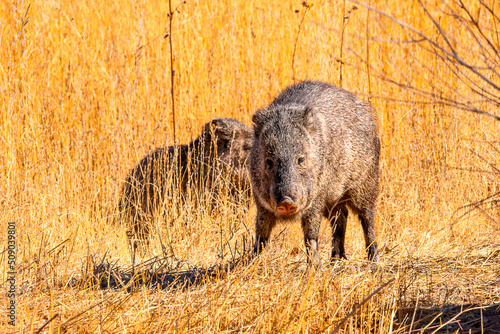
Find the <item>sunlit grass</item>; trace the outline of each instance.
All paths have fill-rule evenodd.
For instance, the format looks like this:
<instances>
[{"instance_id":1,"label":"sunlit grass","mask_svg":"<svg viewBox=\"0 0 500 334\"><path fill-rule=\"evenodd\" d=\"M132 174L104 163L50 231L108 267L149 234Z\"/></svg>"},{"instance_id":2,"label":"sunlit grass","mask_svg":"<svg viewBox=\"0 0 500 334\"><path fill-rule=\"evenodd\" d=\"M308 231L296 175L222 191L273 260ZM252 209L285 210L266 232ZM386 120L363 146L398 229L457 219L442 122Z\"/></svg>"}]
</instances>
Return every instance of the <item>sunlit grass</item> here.
<instances>
[{"instance_id":1,"label":"sunlit grass","mask_svg":"<svg viewBox=\"0 0 500 334\"><path fill-rule=\"evenodd\" d=\"M494 120L443 106L419 104L416 97L377 78L377 72L430 89L447 83L458 90L463 87L446 67L411 43L394 43L410 39L403 29L370 13L369 25L372 105L377 109L382 143L381 188L376 224L381 252L381 268L367 266L360 223L350 217L345 245L349 260L330 267L328 263L330 229L324 223L319 250L326 265L319 272L306 271L301 225L277 226L274 240L260 257L206 283L183 290L121 289L76 288L67 283L84 277L91 257L104 257L131 267L131 255L124 227L117 224L117 207L121 186L131 168L152 149L174 143L170 93L167 1L141 1L137 2L63 1L0 2L0 213L5 227L8 220L17 220L17 328L2 323L2 331L34 332L56 315L44 330L78 332L329 332L359 303L391 278L396 280L374 296L343 324L345 331L383 333L408 330L413 313L404 307L499 303L498 274L500 267L500 226L476 210L458 220L460 207L499 191L499 161L498 143L499 123ZM203 124L215 116L233 117L249 125L254 111L270 102L293 79L292 58L295 49L295 79L316 79L339 85L340 63L338 59L342 28L341 2L313 1L296 39L304 8L301 2L174 2L173 31L177 140L184 144L201 134ZM161 242L185 265L205 268L231 260L243 241L252 238L255 212L221 200L213 214L188 201L175 219L158 219L151 241L135 262L164 253ZM345 28L342 85L366 100L369 94L366 67L356 55L366 55L366 8L354 9ZM394 0L378 7L431 35L434 29L415 2L408 6ZM0 291L5 296L6 232L0 231L0 267L3 273ZM498 223L499 207L484 208ZM452 37L473 51L473 41ZM432 78L416 58L435 70ZM415 101L407 104L379 97Z\"/></svg>"}]
</instances>

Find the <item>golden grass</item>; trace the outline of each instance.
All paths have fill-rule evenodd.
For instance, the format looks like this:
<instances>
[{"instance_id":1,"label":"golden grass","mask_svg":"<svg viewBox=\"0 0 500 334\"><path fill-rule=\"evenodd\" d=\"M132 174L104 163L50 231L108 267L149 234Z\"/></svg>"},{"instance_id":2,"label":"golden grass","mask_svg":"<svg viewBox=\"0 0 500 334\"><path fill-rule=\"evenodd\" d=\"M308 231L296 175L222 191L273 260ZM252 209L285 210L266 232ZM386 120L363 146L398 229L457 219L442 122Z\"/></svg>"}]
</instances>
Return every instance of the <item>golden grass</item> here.
<instances>
[{"instance_id":1,"label":"golden grass","mask_svg":"<svg viewBox=\"0 0 500 334\"><path fill-rule=\"evenodd\" d=\"M75 287L68 283L86 277L91 256L105 257L126 267L132 265L124 228L115 224L120 187L130 168L155 147L172 144L173 136L170 91L167 1L118 2L88 1L34 1L0 2L0 187L1 247L2 297L7 291L7 220L17 221L17 326L9 326L2 314L2 332L35 332L51 319L44 332L330 332L339 324L342 331L353 333L389 333L424 327L433 317L417 322L423 309L449 305L449 310L464 304L499 305L500 242L498 205L483 208L497 223L476 211L459 219L460 207L499 191L498 121L439 105L420 104L414 96L377 78L376 71L427 89L447 83L459 92L463 87L439 61L412 44L391 43L389 38L408 39L408 32L362 8L352 11L345 30L343 57L343 86L365 99L370 92L379 117L382 143L381 192L376 222L381 253L381 267L367 266L361 229L356 219L350 218L346 246L349 260L314 271L307 271L299 224L277 227L273 242L259 258L190 288L154 290L146 286L130 290ZM203 123L216 116L231 116L250 125L254 110L269 103L292 79L292 59L296 39L295 79L318 79L338 85L340 68L339 56L343 14L341 2L314 1L296 37L305 8L298 2L269 1L261 3L252 1L188 1L184 4L174 0L173 30L177 140L184 143L199 135ZM163 243L185 265L205 268L232 260L232 252L252 236L254 213L222 204L214 216L195 208L186 211L171 224L158 224ZM416 2L402 6L400 1L387 1L380 8L432 36L436 32ZM369 28L370 65L375 69L369 79L364 65L355 55L366 55L366 24ZM327 263L330 229L324 225L320 243L321 255ZM443 17L465 50L475 51L472 39L461 39L461 32ZM342 320L366 297L393 278L395 279L341 324ZM163 254L157 233L142 258ZM434 69L433 76L423 70L417 59ZM376 97L415 101L404 104ZM439 325L442 317L428 327Z\"/></svg>"}]
</instances>

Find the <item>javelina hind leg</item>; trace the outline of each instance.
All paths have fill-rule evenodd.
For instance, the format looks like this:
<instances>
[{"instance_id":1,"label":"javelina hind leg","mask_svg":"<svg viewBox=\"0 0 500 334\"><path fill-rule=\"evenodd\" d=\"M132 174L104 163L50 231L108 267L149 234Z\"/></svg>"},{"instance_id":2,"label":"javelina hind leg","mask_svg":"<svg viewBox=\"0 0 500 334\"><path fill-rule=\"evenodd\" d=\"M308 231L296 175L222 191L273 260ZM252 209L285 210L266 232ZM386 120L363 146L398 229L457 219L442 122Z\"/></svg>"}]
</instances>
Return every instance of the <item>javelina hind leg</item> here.
<instances>
[{"instance_id":1,"label":"javelina hind leg","mask_svg":"<svg viewBox=\"0 0 500 334\"><path fill-rule=\"evenodd\" d=\"M332 226L332 242L331 263L342 258L346 259L345 250L345 245L344 245L348 214L348 210L345 204L338 204L332 211L329 217L331 228Z\"/></svg>"},{"instance_id":2,"label":"javelina hind leg","mask_svg":"<svg viewBox=\"0 0 500 334\"><path fill-rule=\"evenodd\" d=\"M274 215L270 214L263 210L258 210L256 221L256 239L254 247L254 254L258 255L266 245L269 239L272 230L276 224L276 219Z\"/></svg>"},{"instance_id":3,"label":"javelina hind leg","mask_svg":"<svg viewBox=\"0 0 500 334\"><path fill-rule=\"evenodd\" d=\"M321 266L321 259L318 253L318 239L321 221L321 215L317 212L310 212L310 213L303 215L301 223L304 236L304 240L306 247L308 257L307 261L310 266L312 264L316 266Z\"/></svg>"},{"instance_id":4,"label":"javelina hind leg","mask_svg":"<svg viewBox=\"0 0 500 334\"><path fill-rule=\"evenodd\" d=\"M360 218L364 234L365 239L365 243L368 254L368 260L378 263L379 261L379 257L377 249L377 243L375 239L375 226L374 222L375 212L374 210L365 210L360 213Z\"/></svg>"}]
</instances>

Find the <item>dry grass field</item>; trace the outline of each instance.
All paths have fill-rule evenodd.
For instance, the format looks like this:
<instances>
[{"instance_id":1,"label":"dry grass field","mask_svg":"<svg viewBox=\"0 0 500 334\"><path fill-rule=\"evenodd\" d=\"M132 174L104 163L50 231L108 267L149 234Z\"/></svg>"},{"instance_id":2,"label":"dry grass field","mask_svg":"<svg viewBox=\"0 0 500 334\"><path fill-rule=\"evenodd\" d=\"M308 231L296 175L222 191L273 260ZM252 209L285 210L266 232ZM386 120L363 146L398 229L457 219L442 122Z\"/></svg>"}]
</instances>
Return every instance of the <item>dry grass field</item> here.
<instances>
[{"instance_id":1,"label":"dry grass field","mask_svg":"<svg viewBox=\"0 0 500 334\"><path fill-rule=\"evenodd\" d=\"M346 1L192 1L173 1L172 32L169 31L168 1L102 1L10 0L0 2L0 292L0 332L4 333L143 333L147 332L352 333L455 332L500 333L500 121L439 102L448 98L499 116L499 90L500 53L483 53L472 33L476 21L494 50L500 51L500 2L467 1L461 9L458 2L369 1L377 9L414 27L440 45L452 44L464 61L477 65L484 77L465 74L466 78L420 37L381 14ZM221 200L214 212L172 196L171 206L177 214L159 216L149 245L142 251L131 255L125 228L117 223L117 206L121 188L128 171L153 148L175 144L186 143L200 134L204 123L216 116L232 117L250 125L252 115L292 82L304 79L322 80L349 89L376 107L382 140L381 187L376 225L382 260L378 266L367 263L361 226L355 217L349 218L346 246L348 259L329 266L330 230L325 221L319 247L324 264L319 270L307 269L300 223L277 226L270 246L257 258L243 260L253 233L255 210ZM6 297L10 288L8 258L8 221L16 221L15 298ZM155 258L135 272L144 274L122 283L115 281L140 262ZM157 270L168 284L157 285L144 283L145 273ZM172 110L170 64L172 52L174 71L175 130ZM15 300L15 326L9 325L8 304ZM473 20L461 23L450 12L465 14L468 9ZM444 39L423 8L446 30L448 40ZM98 272L121 273L113 282L97 276ZM480 66L490 59L492 71Z\"/></svg>"}]
</instances>

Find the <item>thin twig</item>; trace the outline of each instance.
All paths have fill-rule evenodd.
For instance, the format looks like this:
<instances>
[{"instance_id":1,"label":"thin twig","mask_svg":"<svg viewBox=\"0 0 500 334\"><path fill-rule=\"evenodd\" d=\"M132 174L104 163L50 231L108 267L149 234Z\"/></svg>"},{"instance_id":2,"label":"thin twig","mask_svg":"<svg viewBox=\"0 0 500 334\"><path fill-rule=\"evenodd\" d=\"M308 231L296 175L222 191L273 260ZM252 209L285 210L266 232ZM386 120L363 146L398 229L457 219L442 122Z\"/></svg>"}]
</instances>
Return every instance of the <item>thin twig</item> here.
<instances>
[{"instance_id":1,"label":"thin twig","mask_svg":"<svg viewBox=\"0 0 500 334\"><path fill-rule=\"evenodd\" d=\"M370 10L367 9L366 29L366 68L368 79L368 102L371 102L372 91L371 88L371 78L370 74L369 57L369 20Z\"/></svg>"},{"instance_id":2,"label":"thin twig","mask_svg":"<svg viewBox=\"0 0 500 334\"><path fill-rule=\"evenodd\" d=\"M357 10L357 6L353 6L346 14L345 9L345 0L343 2L343 15L341 37L340 50L340 54L338 59L337 60L340 64L339 83L339 87L342 87L343 75L343 67L345 63L345 59L344 61L343 56L344 36L346 27L352 11Z\"/></svg>"},{"instance_id":3,"label":"thin twig","mask_svg":"<svg viewBox=\"0 0 500 334\"><path fill-rule=\"evenodd\" d=\"M339 87L342 87L342 82L343 66L344 62L343 57L343 46L345 29L346 23L345 10L346 4L346 0L343 1L343 5L342 16L343 14L342 23L341 36L340 51L339 58L338 60L340 64L339 81Z\"/></svg>"},{"instance_id":4,"label":"thin twig","mask_svg":"<svg viewBox=\"0 0 500 334\"><path fill-rule=\"evenodd\" d=\"M292 59L292 82L295 82L296 77L295 76L295 59L297 46L301 29L302 26L306 15L312 6L311 2L304 1L302 4L303 7L305 7L305 10L301 20L299 24L299 26L294 46L293 54Z\"/></svg>"},{"instance_id":5,"label":"thin twig","mask_svg":"<svg viewBox=\"0 0 500 334\"><path fill-rule=\"evenodd\" d=\"M59 313L55 315L50 319L41 327L37 330L35 334L37 334L41 333L42 330L57 317L59 316Z\"/></svg>"},{"instance_id":6,"label":"thin twig","mask_svg":"<svg viewBox=\"0 0 500 334\"><path fill-rule=\"evenodd\" d=\"M169 31L168 36L169 40L170 60L170 70L171 92L171 101L172 109L173 125L173 129L174 145L178 144L177 143L176 132L176 117L175 108L174 85L174 78L175 72L173 66L173 53L172 30L172 23L174 11L173 13L171 5L171 0L168 1L169 8L169 12L168 16L169 20Z\"/></svg>"},{"instance_id":7,"label":"thin twig","mask_svg":"<svg viewBox=\"0 0 500 334\"><path fill-rule=\"evenodd\" d=\"M359 308L363 305L375 295L384 288L395 280L395 278L392 278L392 279L388 281L378 288L363 300L360 304L356 305L353 309L335 328L331 333L332 334L336 333L345 322L353 315L357 312Z\"/></svg>"}]
</instances>

